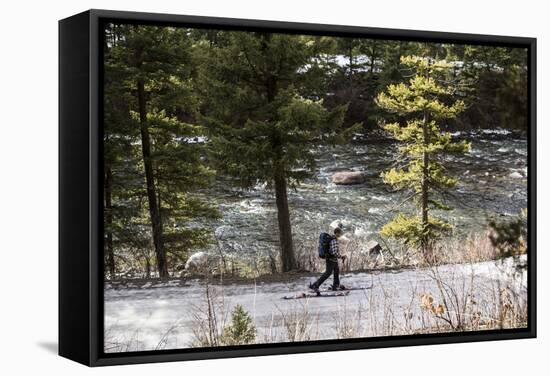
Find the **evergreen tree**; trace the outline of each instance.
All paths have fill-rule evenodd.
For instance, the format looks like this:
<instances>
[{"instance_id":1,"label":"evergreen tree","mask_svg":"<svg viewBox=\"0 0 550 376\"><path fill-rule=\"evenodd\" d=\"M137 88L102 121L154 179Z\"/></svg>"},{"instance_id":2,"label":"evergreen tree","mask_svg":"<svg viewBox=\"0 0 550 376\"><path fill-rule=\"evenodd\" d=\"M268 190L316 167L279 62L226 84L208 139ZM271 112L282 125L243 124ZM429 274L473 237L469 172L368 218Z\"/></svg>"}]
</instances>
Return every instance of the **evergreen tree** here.
<instances>
[{"instance_id":1,"label":"evergreen tree","mask_svg":"<svg viewBox=\"0 0 550 376\"><path fill-rule=\"evenodd\" d=\"M492 218L489 222L489 226L491 230L489 234L489 238L493 246L501 253L502 257L517 257L523 254L527 253L528 247L527 248L528 230L527 223L528 219L527 212L527 208L523 208L519 214L513 217L502 220Z\"/></svg>"},{"instance_id":2,"label":"evergreen tree","mask_svg":"<svg viewBox=\"0 0 550 376\"><path fill-rule=\"evenodd\" d=\"M256 329L248 312L239 304L237 304L231 314L231 321L229 325L225 326L222 338L222 342L226 345L242 345L254 343L256 336Z\"/></svg>"},{"instance_id":3,"label":"evergreen tree","mask_svg":"<svg viewBox=\"0 0 550 376\"><path fill-rule=\"evenodd\" d=\"M343 104L349 105L345 120L347 126L361 121L366 129L376 128L379 118L391 118L378 107L375 102L377 94L389 84L400 81L402 77L400 70L400 57L409 54L414 54L419 48L419 43L371 39L335 38L335 46L331 52L332 56L339 56L339 67L329 74L330 91L332 95L327 98L328 107Z\"/></svg>"},{"instance_id":4,"label":"evergreen tree","mask_svg":"<svg viewBox=\"0 0 550 376\"><path fill-rule=\"evenodd\" d=\"M358 56L360 52L359 48L362 43L361 39L347 38L337 38L337 51L343 55L347 60L347 62L341 66L341 73L345 81L347 81L347 89L348 101L352 100L354 95L354 89L356 78L356 70L362 67L362 65L358 60Z\"/></svg>"},{"instance_id":5,"label":"evergreen tree","mask_svg":"<svg viewBox=\"0 0 550 376\"><path fill-rule=\"evenodd\" d=\"M199 126L192 124L199 101L192 88L194 76L194 65L191 60L192 45L186 29L147 26L127 25L120 28L118 42L108 47L106 58L106 71L114 74L108 78L117 83L120 99L111 96L106 91L106 101L125 100L124 120L134 126L119 138L131 140L137 130L141 156L138 164L144 173L134 177L144 177L141 183L147 198L147 206L158 274L162 278L169 277L169 257L183 261L189 250L204 246L209 240L208 232L199 221L217 216L217 211L212 208L200 194L201 189L207 187L215 173L203 164L204 144L200 141L205 131ZM106 138L111 137L115 128L120 121L106 123L105 132Z\"/></svg>"},{"instance_id":6,"label":"evergreen tree","mask_svg":"<svg viewBox=\"0 0 550 376\"><path fill-rule=\"evenodd\" d=\"M233 178L236 184L245 189L250 189L260 183L265 183L274 190L277 210L282 271L289 271L297 268L294 252L288 197L288 190L295 187L315 172L314 144L321 142L335 142L348 136L352 132L340 132L346 108L342 105L329 112L324 107L321 101L306 97L304 93L304 76L311 80L311 72L320 61L313 59L321 53L319 38L279 34L230 32L227 46L219 47L208 44L204 52L203 75L199 81L204 84L204 121L210 128L213 154L219 169ZM309 86L307 92L312 92Z\"/></svg>"},{"instance_id":7,"label":"evergreen tree","mask_svg":"<svg viewBox=\"0 0 550 376\"><path fill-rule=\"evenodd\" d=\"M105 273L112 278L125 269L141 269L149 276L153 264L161 277L166 277L171 266L183 263L189 251L207 245L210 232L205 225L219 214L208 203L204 193L214 176L213 166L219 169L219 175L248 190L261 183L273 190L277 209L282 270L296 269L288 195L290 191L315 173L315 144L339 142L358 129L352 125L358 121L372 126L381 119L386 122L403 121L403 125L390 124L386 127L401 143L405 164L384 174L385 181L398 189L411 188L420 213L417 217L398 217L384 228L384 232L428 249L431 241L451 228L430 215L431 208L442 209L446 206L436 200L439 193L453 187L457 180L444 174L443 155L447 152L464 152L468 145L456 145L442 131L458 127L496 127L527 129L527 56L526 49L277 34L112 24L105 29L104 134L104 219ZM419 55L456 61L453 67L438 61L416 58L399 59L403 55ZM396 84L411 76L411 69L416 76L406 83Z\"/></svg>"},{"instance_id":8,"label":"evergreen tree","mask_svg":"<svg viewBox=\"0 0 550 376\"><path fill-rule=\"evenodd\" d=\"M527 71L527 50L522 48L513 48L478 46L465 46L463 53L463 65L460 77L466 84L465 100L468 105L468 109L462 117L466 124L480 125L492 128L500 127L510 129L526 130L528 126L527 111L528 86Z\"/></svg>"},{"instance_id":9,"label":"evergreen tree","mask_svg":"<svg viewBox=\"0 0 550 376\"><path fill-rule=\"evenodd\" d=\"M405 124L395 123L388 124L384 127L401 143L399 150L406 165L382 173L383 181L398 190L413 190L409 199L414 199L419 212L417 216L400 214L382 228L381 235L399 239L410 245L420 247L428 260L430 257L434 240L451 230L451 225L445 221L429 214L431 208L449 210L448 206L437 200L434 196L456 186L459 181L454 177L447 175L442 156L447 152L462 153L469 151L471 145L466 142L453 142L450 134L441 132L440 125L442 121L455 118L464 108L464 103L460 100L453 100L454 88L445 86L440 80L451 67L449 63L413 56L401 58L401 63L413 70L415 75L407 82L388 86L387 91L378 95L377 102L380 107L405 117Z\"/></svg>"},{"instance_id":10,"label":"evergreen tree","mask_svg":"<svg viewBox=\"0 0 550 376\"><path fill-rule=\"evenodd\" d=\"M105 33L104 109L104 213L104 249L106 270L111 278L115 278L118 264L121 268L130 269L135 268L135 261L147 256L143 260L146 265L149 261L149 246L145 229L143 225L143 201L146 195L141 182L143 178L141 163L141 153L136 146L139 140L139 131L130 115L130 103L134 100L127 83L131 74L112 54L123 42L127 27L113 24L106 28ZM130 258L125 256L132 254Z\"/></svg>"}]
</instances>

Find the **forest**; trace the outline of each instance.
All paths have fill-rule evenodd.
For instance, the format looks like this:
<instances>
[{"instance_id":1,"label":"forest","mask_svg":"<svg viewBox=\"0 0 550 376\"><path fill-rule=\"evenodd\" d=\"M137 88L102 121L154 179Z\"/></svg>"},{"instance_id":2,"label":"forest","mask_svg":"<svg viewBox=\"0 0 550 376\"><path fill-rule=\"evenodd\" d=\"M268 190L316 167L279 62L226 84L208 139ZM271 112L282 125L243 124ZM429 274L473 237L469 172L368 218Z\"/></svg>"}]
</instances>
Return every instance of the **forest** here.
<instances>
[{"instance_id":1,"label":"forest","mask_svg":"<svg viewBox=\"0 0 550 376\"><path fill-rule=\"evenodd\" d=\"M465 262L465 253L481 261L525 252L526 157L528 57L525 49L500 47L357 38L118 24L107 24L104 36L103 140L104 144L104 274L106 280L179 278L184 275L191 256L201 252L216 260L210 272L245 277L319 270L316 240L320 232L335 224L349 229L351 249L358 250L347 270L366 270L374 264L360 255L372 251L372 239L381 244L385 267L438 263ZM333 174L340 171L357 173L359 185L336 184ZM471 159L490 150L505 159L486 158L486 164ZM373 205L375 199L385 204L382 209ZM493 172L499 163L506 171ZM471 243L469 253L460 247Z\"/></svg>"}]
</instances>

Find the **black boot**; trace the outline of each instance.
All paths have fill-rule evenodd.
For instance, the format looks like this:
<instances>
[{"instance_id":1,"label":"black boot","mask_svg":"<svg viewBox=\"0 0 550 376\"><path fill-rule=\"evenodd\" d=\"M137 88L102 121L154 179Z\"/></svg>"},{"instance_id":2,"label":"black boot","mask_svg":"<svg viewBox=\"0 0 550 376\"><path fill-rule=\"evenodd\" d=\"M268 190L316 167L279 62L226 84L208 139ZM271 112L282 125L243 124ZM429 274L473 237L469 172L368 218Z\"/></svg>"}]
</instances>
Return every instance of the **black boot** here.
<instances>
[{"instance_id":1,"label":"black boot","mask_svg":"<svg viewBox=\"0 0 550 376\"><path fill-rule=\"evenodd\" d=\"M347 290L347 289L344 285L340 285L336 286L332 285L331 289L332 291Z\"/></svg>"},{"instance_id":2,"label":"black boot","mask_svg":"<svg viewBox=\"0 0 550 376\"><path fill-rule=\"evenodd\" d=\"M309 285L309 289L311 289L314 293L315 291L316 295L320 295L320 291L318 287L315 284L311 283Z\"/></svg>"}]
</instances>

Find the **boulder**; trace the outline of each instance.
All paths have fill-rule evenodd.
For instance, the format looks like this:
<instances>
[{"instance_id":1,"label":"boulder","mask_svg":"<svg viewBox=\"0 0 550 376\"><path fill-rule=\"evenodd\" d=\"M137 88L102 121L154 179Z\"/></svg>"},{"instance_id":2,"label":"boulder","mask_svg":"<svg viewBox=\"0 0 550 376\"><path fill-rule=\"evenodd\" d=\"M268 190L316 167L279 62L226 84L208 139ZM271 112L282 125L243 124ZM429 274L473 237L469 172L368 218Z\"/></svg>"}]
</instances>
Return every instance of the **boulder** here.
<instances>
[{"instance_id":1,"label":"boulder","mask_svg":"<svg viewBox=\"0 0 550 376\"><path fill-rule=\"evenodd\" d=\"M373 240L372 240L368 242L367 241L366 248L369 255L380 254L382 250L382 249L381 245L377 242Z\"/></svg>"},{"instance_id":2,"label":"boulder","mask_svg":"<svg viewBox=\"0 0 550 376\"><path fill-rule=\"evenodd\" d=\"M188 274L194 274L203 273L207 269L208 265L208 255L204 252L198 252L191 255L188 259L185 265L185 272Z\"/></svg>"},{"instance_id":3,"label":"boulder","mask_svg":"<svg viewBox=\"0 0 550 376\"><path fill-rule=\"evenodd\" d=\"M348 185L361 184L366 181L366 176L363 172L355 171L344 171L333 174L332 178L332 182L337 185Z\"/></svg>"},{"instance_id":4,"label":"boulder","mask_svg":"<svg viewBox=\"0 0 550 376\"><path fill-rule=\"evenodd\" d=\"M515 171L510 174L509 173L509 177L515 179L520 179L524 177L519 173L520 172Z\"/></svg>"}]
</instances>

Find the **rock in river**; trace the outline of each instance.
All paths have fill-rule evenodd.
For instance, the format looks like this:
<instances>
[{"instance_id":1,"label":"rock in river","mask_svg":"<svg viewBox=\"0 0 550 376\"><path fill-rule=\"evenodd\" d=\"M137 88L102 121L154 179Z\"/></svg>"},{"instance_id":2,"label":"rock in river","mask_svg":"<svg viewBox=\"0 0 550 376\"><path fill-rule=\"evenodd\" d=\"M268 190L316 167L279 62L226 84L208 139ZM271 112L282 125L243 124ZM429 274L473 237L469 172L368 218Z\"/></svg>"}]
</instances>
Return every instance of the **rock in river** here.
<instances>
[{"instance_id":1,"label":"rock in river","mask_svg":"<svg viewBox=\"0 0 550 376\"><path fill-rule=\"evenodd\" d=\"M519 173L520 172L515 171L510 174L509 173L509 177L515 179L520 179L524 177Z\"/></svg>"},{"instance_id":2,"label":"rock in river","mask_svg":"<svg viewBox=\"0 0 550 376\"><path fill-rule=\"evenodd\" d=\"M332 177L332 183L339 185L347 185L360 184L366 182L366 177L363 172L355 171L344 171L335 173Z\"/></svg>"}]
</instances>

